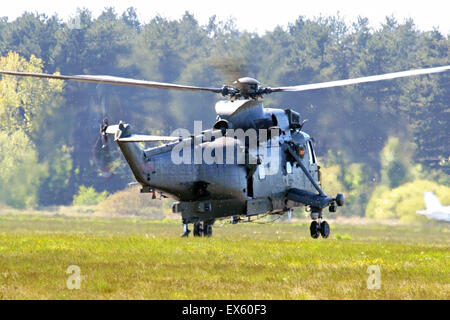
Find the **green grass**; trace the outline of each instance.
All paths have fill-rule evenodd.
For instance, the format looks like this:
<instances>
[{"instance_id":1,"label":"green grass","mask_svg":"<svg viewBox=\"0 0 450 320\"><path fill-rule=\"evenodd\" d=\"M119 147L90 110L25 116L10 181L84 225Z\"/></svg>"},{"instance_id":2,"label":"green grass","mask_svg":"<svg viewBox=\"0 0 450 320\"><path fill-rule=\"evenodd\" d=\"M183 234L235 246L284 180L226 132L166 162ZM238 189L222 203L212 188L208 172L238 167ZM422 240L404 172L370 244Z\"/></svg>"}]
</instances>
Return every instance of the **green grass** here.
<instances>
[{"instance_id":1,"label":"green grass","mask_svg":"<svg viewBox=\"0 0 450 320\"><path fill-rule=\"evenodd\" d=\"M5 299L450 299L450 224L432 223L420 226L396 226L374 225L365 226L333 225L330 239L309 239L309 223L284 224L280 223L265 225L260 224L216 225L213 238L198 238L180 239L181 223L134 219L120 219L69 217L50 217L23 215L2 215L0 219L0 298ZM72 264L81 268L81 290L70 290L66 288L67 269ZM367 290L367 267L375 264L381 269L381 290Z\"/></svg>"}]
</instances>

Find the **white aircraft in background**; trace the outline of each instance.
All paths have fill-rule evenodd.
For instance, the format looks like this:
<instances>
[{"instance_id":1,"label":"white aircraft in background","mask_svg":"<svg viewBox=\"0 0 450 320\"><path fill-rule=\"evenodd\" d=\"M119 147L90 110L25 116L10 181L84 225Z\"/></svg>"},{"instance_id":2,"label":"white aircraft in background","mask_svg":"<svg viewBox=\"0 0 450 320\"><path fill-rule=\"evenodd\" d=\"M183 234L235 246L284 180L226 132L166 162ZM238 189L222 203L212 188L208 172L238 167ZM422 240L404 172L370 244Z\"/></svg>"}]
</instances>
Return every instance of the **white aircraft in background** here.
<instances>
[{"instance_id":1,"label":"white aircraft in background","mask_svg":"<svg viewBox=\"0 0 450 320\"><path fill-rule=\"evenodd\" d=\"M417 211L417 213L425 216L430 219L434 219L439 220L450 222L450 206L443 206L438 198L431 192L424 192L424 199L426 207L426 210L421 210Z\"/></svg>"}]
</instances>

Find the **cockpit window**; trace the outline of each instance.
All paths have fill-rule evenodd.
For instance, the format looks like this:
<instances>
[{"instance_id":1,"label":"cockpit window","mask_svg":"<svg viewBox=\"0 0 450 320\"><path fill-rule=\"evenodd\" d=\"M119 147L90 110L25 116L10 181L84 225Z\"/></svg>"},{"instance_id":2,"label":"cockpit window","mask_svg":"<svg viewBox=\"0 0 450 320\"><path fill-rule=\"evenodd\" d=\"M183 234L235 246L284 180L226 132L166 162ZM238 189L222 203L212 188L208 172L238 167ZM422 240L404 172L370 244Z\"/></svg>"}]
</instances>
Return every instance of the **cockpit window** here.
<instances>
[{"instance_id":1,"label":"cockpit window","mask_svg":"<svg viewBox=\"0 0 450 320\"><path fill-rule=\"evenodd\" d=\"M309 154L310 165L311 164L317 163L316 162L316 158L313 147L312 142L309 140L307 143Z\"/></svg>"},{"instance_id":2,"label":"cockpit window","mask_svg":"<svg viewBox=\"0 0 450 320\"><path fill-rule=\"evenodd\" d=\"M300 114L292 110L289 109L285 110L285 111L288 117L289 123L289 127L292 129L296 129L301 128L300 119Z\"/></svg>"}]
</instances>

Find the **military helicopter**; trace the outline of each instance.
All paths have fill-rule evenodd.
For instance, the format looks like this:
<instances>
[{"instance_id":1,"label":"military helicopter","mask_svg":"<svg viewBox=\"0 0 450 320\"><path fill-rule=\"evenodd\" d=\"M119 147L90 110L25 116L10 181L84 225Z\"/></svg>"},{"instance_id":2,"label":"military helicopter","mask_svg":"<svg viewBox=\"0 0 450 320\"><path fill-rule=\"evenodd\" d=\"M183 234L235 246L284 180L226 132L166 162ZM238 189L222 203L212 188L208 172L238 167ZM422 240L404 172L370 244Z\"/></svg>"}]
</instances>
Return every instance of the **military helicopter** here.
<instances>
[{"instance_id":1,"label":"military helicopter","mask_svg":"<svg viewBox=\"0 0 450 320\"><path fill-rule=\"evenodd\" d=\"M305 206L311 217L310 233L313 238L327 238L330 233L329 224L323 220L322 212L327 208L331 213L344 204L344 194L338 194L333 197L325 194L321 187L320 170L314 150L314 143L310 136L302 130L305 120L301 119L300 114L290 109L267 108L263 106L263 96L274 93L305 91L443 72L450 70L450 66L434 67L343 80L283 87L264 87L255 79L248 77L239 78L233 84L220 87L200 87L100 75L67 75L5 71L0 71L4 75L59 79L114 85L136 86L161 89L216 93L230 99L216 102L217 119L213 127L193 134L173 136L158 136L133 134L130 125L122 122L111 126L105 118L100 129L104 146L108 141L108 136L113 136L141 188L141 193L151 193L154 199L157 191L161 196L174 198L173 212L181 214L184 231L182 236L188 236L190 232L188 225L193 224L193 236L211 236L213 223L218 219L230 218L232 223L249 220L255 216L266 214L272 215L291 214L294 208ZM162 145L145 149L140 146L139 142L163 142Z\"/></svg>"}]
</instances>

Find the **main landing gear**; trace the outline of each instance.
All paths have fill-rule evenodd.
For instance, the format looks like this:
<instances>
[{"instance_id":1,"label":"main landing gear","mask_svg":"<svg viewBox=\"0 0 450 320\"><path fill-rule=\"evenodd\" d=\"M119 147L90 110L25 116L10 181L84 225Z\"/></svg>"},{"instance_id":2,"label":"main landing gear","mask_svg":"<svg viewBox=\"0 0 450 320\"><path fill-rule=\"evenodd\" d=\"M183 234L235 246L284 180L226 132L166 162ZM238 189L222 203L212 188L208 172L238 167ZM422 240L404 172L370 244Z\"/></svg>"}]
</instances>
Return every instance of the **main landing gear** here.
<instances>
[{"instance_id":1,"label":"main landing gear","mask_svg":"<svg viewBox=\"0 0 450 320\"><path fill-rule=\"evenodd\" d=\"M214 221L198 221L194 223L193 229L193 233L194 237L202 237L200 236L211 237L212 235L212 228ZM188 229L188 225L187 223L183 223L184 231L181 237L188 237L191 231Z\"/></svg>"},{"instance_id":2,"label":"main landing gear","mask_svg":"<svg viewBox=\"0 0 450 320\"><path fill-rule=\"evenodd\" d=\"M310 233L312 238L317 239L320 235L324 238L328 238L330 233L330 228L329 224L325 221L322 221L322 216L320 211L312 211L311 213L311 217L313 220L310 226Z\"/></svg>"},{"instance_id":3,"label":"main landing gear","mask_svg":"<svg viewBox=\"0 0 450 320\"><path fill-rule=\"evenodd\" d=\"M192 232L188 229L188 225L187 223L183 223L183 229L184 231L182 235L180 236L183 237L188 237L190 232Z\"/></svg>"}]
</instances>

